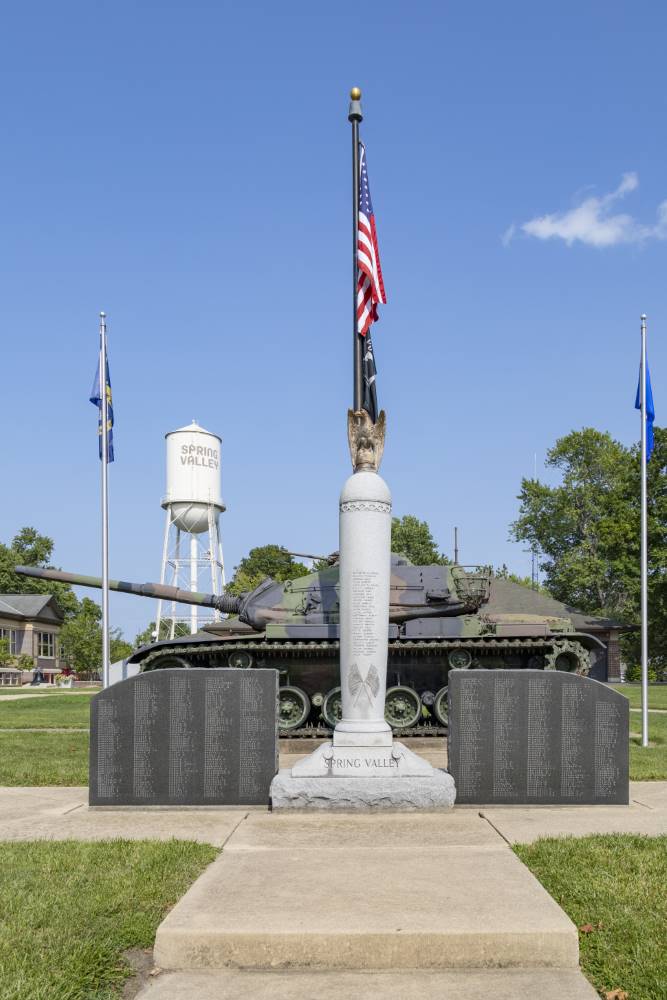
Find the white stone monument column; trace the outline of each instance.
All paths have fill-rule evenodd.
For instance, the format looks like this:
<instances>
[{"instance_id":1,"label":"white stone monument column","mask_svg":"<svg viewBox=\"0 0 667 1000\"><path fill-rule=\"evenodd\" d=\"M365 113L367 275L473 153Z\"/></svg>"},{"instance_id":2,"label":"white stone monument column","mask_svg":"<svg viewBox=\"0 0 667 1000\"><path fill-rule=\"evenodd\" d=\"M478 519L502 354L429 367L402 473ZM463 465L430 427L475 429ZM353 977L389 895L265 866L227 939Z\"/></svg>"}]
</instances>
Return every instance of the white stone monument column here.
<instances>
[{"instance_id":1,"label":"white stone monument column","mask_svg":"<svg viewBox=\"0 0 667 1000\"><path fill-rule=\"evenodd\" d=\"M354 472L343 485L339 506L339 602L342 717L335 728L332 739L289 769L281 770L271 784L272 808L351 809L376 809L449 808L456 798L453 779L393 739L391 728L384 719L388 655L391 570L391 497L389 489L377 472L384 444L385 417L383 412L375 425L365 412L349 412L348 429Z\"/></svg>"},{"instance_id":2,"label":"white stone monument column","mask_svg":"<svg viewBox=\"0 0 667 1000\"><path fill-rule=\"evenodd\" d=\"M374 470L366 469L355 473L346 481L341 493L339 510L340 588L340 661L342 716L334 731L333 746L388 747L392 744L391 730L384 718L387 667L389 608L391 524L391 494L385 482Z\"/></svg>"}]
</instances>

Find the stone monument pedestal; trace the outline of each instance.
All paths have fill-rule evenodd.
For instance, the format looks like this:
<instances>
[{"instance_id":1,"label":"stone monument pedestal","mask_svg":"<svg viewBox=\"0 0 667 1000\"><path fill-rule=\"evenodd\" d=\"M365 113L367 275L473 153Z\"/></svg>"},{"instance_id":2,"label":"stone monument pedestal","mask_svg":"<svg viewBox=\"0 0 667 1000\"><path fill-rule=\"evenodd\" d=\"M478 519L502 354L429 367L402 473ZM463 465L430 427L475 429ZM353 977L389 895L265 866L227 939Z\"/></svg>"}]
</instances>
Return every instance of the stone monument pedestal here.
<instances>
[{"instance_id":1,"label":"stone monument pedestal","mask_svg":"<svg viewBox=\"0 0 667 1000\"><path fill-rule=\"evenodd\" d=\"M272 782L270 790L272 809L345 810L376 810L447 809L454 805L456 784L450 774L436 768L399 742L392 742L390 733L389 745L383 746L339 746L335 741L326 743L290 769L281 769Z\"/></svg>"},{"instance_id":2,"label":"stone monument pedestal","mask_svg":"<svg viewBox=\"0 0 667 1000\"><path fill-rule=\"evenodd\" d=\"M270 787L272 809L383 809L450 808L455 802L455 780L392 739L392 732L384 717L388 650L388 634L391 579L391 493L377 471L384 440L384 413L374 425L365 412L348 413L348 432L354 471L342 488L339 506L340 569L340 659L342 716L335 728L332 740L289 769L279 771Z\"/></svg>"},{"instance_id":3,"label":"stone monument pedestal","mask_svg":"<svg viewBox=\"0 0 667 1000\"><path fill-rule=\"evenodd\" d=\"M356 811L448 809L454 805L456 784L449 773L431 767L431 775L388 774L381 776L354 768L341 774L326 773L318 776L301 776L294 774L294 769L281 769L272 781L270 792L272 810L339 810ZM422 766L430 767L427 762L403 749Z\"/></svg>"}]
</instances>

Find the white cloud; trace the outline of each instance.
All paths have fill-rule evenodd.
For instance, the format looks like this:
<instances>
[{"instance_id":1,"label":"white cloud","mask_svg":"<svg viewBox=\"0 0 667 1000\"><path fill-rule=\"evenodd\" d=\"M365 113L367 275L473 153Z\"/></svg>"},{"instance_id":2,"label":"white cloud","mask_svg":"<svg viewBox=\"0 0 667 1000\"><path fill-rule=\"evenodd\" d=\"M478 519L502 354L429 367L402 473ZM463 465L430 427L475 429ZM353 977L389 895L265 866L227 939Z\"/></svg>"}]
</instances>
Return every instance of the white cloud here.
<instances>
[{"instance_id":1,"label":"white cloud","mask_svg":"<svg viewBox=\"0 0 667 1000\"><path fill-rule=\"evenodd\" d=\"M569 246L578 241L586 245L602 248L625 243L640 243L650 239L667 239L667 199L658 206L656 223L652 225L641 224L629 214L624 213L612 214L612 209L616 202L638 187L639 181L636 172L624 174L618 187L612 192L601 197L589 196L568 212L544 215L525 222L518 227L513 224L507 229L502 238L503 245L508 245L518 229L527 235L543 240L554 238L561 239Z\"/></svg>"}]
</instances>

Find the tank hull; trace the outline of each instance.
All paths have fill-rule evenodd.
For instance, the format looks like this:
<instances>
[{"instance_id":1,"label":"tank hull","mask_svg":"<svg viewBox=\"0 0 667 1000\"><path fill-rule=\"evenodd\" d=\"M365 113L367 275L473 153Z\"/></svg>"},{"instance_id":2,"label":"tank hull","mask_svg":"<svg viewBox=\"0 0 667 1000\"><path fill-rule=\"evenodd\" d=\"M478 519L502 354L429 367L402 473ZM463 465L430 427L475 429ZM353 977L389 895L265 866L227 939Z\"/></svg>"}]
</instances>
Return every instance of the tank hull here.
<instances>
[{"instance_id":1,"label":"tank hull","mask_svg":"<svg viewBox=\"0 0 667 1000\"><path fill-rule=\"evenodd\" d=\"M455 667L474 669L559 669L586 674L590 666L588 645L596 640L572 632L542 636L502 636L435 638L395 638L388 641L388 722L397 734L441 735L446 732L446 697L441 693L446 689L448 672ZM281 733L297 737L328 736L336 721L336 692L339 688L339 641L335 638L289 640L260 636L208 638L201 634L186 641L163 642L136 652L132 658L143 671L179 666L207 668L236 667L240 669L273 668L279 672L281 697L288 707L281 706ZM308 701L295 704L300 696L294 691L303 693Z\"/></svg>"}]
</instances>

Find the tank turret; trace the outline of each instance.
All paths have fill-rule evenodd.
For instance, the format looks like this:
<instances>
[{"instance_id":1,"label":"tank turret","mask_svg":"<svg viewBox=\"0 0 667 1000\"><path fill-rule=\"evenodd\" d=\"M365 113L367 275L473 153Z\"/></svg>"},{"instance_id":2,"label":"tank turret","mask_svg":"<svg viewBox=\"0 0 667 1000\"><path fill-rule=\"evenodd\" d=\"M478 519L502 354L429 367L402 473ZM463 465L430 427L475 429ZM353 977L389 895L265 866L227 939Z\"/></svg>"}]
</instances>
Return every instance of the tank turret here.
<instances>
[{"instance_id":1,"label":"tank turret","mask_svg":"<svg viewBox=\"0 0 667 1000\"><path fill-rule=\"evenodd\" d=\"M109 580L109 590L180 603L214 608L223 613L237 616L239 621L257 631L263 631L267 625L321 625L338 623L338 566L331 567L281 584L267 577L253 591L237 596L198 593L156 583L137 583L115 580ZM392 623L423 617L455 616L474 612L488 597L489 572L478 567L440 566L416 567L400 556L392 556L392 568L389 619ZM17 574L99 589L103 586L101 578L47 568L16 566Z\"/></svg>"}]
</instances>

